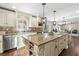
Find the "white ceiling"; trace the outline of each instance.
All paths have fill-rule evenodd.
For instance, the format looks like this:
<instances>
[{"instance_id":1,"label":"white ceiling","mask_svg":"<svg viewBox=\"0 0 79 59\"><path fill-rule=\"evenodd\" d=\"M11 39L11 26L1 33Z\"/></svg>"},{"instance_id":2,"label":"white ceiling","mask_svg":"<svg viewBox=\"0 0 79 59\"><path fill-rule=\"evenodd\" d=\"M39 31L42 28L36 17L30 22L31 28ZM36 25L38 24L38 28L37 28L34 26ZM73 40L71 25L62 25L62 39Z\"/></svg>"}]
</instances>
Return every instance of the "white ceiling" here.
<instances>
[{"instance_id":1,"label":"white ceiling","mask_svg":"<svg viewBox=\"0 0 79 59\"><path fill-rule=\"evenodd\" d=\"M78 11L79 11L79 3L47 3L46 6L45 11L45 15L48 19L49 21L53 21L53 10L54 10L58 11L56 13L56 20L58 21L63 20L62 17L67 17L65 18L66 20L69 19L67 20L74 18L75 20L76 16L78 19L79 15L79 14L75 12ZM42 15L42 9L43 7L41 3L0 3L0 6L12 9L12 6L15 6L17 10L18 10L28 13L35 15L43 16ZM72 21L73 21L73 20L72 19Z\"/></svg>"}]
</instances>

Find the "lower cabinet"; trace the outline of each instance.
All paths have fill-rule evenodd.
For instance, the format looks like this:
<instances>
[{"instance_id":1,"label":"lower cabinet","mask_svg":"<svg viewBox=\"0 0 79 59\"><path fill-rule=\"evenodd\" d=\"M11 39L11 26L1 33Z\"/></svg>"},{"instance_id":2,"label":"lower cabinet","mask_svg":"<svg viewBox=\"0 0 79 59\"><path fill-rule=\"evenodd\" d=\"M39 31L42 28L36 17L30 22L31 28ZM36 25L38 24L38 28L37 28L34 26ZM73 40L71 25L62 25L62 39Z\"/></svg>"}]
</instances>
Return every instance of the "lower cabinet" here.
<instances>
[{"instance_id":1,"label":"lower cabinet","mask_svg":"<svg viewBox=\"0 0 79 59\"><path fill-rule=\"evenodd\" d=\"M56 45L55 47L55 42L53 41L51 42L50 53L51 55L49 56L54 56L56 52L55 51Z\"/></svg>"},{"instance_id":2,"label":"lower cabinet","mask_svg":"<svg viewBox=\"0 0 79 59\"><path fill-rule=\"evenodd\" d=\"M38 52L39 54L37 55L42 56L44 56L44 45L40 45L42 46L39 46L39 51Z\"/></svg>"},{"instance_id":3,"label":"lower cabinet","mask_svg":"<svg viewBox=\"0 0 79 59\"><path fill-rule=\"evenodd\" d=\"M54 39L55 45L54 52L55 50L54 55L57 56L59 55L59 47L60 49L59 44L60 46L59 42L59 38L55 40Z\"/></svg>"},{"instance_id":4,"label":"lower cabinet","mask_svg":"<svg viewBox=\"0 0 79 59\"><path fill-rule=\"evenodd\" d=\"M49 42L45 44L44 45L44 55L46 56L50 56L51 54L50 55L51 51L51 43Z\"/></svg>"}]
</instances>

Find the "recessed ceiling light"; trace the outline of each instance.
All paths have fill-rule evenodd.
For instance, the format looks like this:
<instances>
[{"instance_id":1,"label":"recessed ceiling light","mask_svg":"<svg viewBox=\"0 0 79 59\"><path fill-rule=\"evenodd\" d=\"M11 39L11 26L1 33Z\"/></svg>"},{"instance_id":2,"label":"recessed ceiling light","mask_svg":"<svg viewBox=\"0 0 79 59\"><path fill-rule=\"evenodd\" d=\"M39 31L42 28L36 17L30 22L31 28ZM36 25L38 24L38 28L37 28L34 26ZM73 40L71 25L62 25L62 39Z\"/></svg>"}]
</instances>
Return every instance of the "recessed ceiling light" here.
<instances>
[{"instance_id":1,"label":"recessed ceiling light","mask_svg":"<svg viewBox=\"0 0 79 59\"><path fill-rule=\"evenodd\" d=\"M15 9L16 8L13 4L12 8Z\"/></svg>"}]
</instances>

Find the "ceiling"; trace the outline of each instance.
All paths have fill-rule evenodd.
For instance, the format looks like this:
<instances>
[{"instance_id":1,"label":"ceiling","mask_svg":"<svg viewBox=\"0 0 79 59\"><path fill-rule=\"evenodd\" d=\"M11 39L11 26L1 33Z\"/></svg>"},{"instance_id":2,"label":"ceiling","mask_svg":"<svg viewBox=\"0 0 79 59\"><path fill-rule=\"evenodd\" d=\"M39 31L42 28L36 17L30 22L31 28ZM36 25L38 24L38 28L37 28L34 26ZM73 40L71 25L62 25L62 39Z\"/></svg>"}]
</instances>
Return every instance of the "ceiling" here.
<instances>
[{"instance_id":1,"label":"ceiling","mask_svg":"<svg viewBox=\"0 0 79 59\"><path fill-rule=\"evenodd\" d=\"M66 20L70 21L69 20L72 21L73 21L72 18L75 19L77 16L77 19L79 19L78 16L79 18L79 3L47 3L45 7L45 16L47 17L48 21L53 21L53 10L56 10L56 21L60 21L64 20L68 21ZM17 7L14 9L18 10L31 14L38 16L44 16L42 15L43 11L42 12L43 7L41 3L0 3L0 6L3 7L11 9L13 9L12 6L13 6ZM62 18L65 17L65 19ZM78 21L79 20L77 20L77 21Z\"/></svg>"}]
</instances>

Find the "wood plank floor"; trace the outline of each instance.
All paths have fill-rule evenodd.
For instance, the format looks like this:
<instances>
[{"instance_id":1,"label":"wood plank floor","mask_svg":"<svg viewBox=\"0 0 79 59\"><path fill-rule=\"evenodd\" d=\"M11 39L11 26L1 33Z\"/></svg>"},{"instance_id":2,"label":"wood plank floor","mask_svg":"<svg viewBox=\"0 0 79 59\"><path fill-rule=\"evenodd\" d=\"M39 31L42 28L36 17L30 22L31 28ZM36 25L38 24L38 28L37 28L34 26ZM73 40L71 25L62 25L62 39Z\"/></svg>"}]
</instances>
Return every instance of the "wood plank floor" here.
<instances>
[{"instance_id":1,"label":"wood plank floor","mask_svg":"<svg viewBox=\"0 0 79 59\"><path fill-rule=\"evenodd\" d=\"M17 50L18 49L13 49L6 51L1 54L0 55L1 56L28 56L29 54L28 49L27 51L26 47L23 47L21 48Z\"/></svg>"},{"instance_id":2,"label":"wood plank floor","mask_svg":"<svg viewBox=\"0 0 79 59\"><path fill-rule=\"evenodd\" d=\"M69 39L69 48L62 51L59 56L79 56L79 37L77 37L73 36L73 38L72 36L70 41ZM14 49L7 51L3 52L5 53L0 54L0 56L27 56L28 54L28 52L26 48L24 46L23 48L16 50L18 49Z\"/></svg>"},{"instance_id":3,"label":"wood plank floor","mask_svg":"<svg viewBox=\"0 0 79 59\"><path fill-rule=\"evenodd\" d=\"M79 56L79 36L72 36L70 41L69 39L69 45L68 43L69 47L69 48L65 50L63 50L59 56Z\"/></svg>"}]
</instances>

